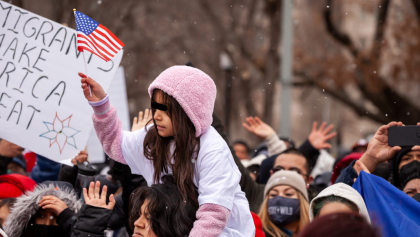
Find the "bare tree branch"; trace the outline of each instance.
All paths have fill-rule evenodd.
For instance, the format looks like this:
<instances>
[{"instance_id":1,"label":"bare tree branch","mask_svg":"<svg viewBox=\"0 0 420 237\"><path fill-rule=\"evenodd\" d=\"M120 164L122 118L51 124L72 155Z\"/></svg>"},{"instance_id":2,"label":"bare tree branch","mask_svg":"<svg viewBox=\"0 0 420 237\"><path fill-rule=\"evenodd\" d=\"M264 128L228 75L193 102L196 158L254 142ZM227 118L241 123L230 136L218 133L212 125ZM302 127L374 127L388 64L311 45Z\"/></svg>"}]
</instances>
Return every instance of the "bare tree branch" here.
<instances>
[{"instance_id":1,"label":"bare tree branch","mask_svg":"<svg viewBox=\"0 0 420 237\"><path fill-rule=\"evenodd\" d=\"M420 21L420 1L418 0L412 0L413 4L417 14L417 20Z\"/></svg>"},{"instance_id":2,"label":"bare tree branch","mask_svg":"<svg viewBox=\"0 0 420 237\"><path fill-rule=\"evenodd\" d=\"M302 78L304 81L294 83L291 85L298 86L316 86L317 88L322 89L327 93L340 101L344 104L348 106L357 114L362 117L367 117L377 122L385 124L389 122L389 121L386 117L376 114L368 112L368 111L362 104L358 104L352 101L349 96L347 96L346 92L342 90L332 89L320 83L316 80L310 77L306 73L300 72L295 72L294 75Z\"/></svg>"},{"instance_id":3,"label":"bare tree branch","mask_svg":"<svg viewBox=\"0 0 420 237\"><path fill-rule=\"evenodd\" d=\"M380 4L379 9L377 21L377 25L374 40L374 46L372 52L372 56L376 57L378 60L380 55L383 43L383 40L385 28L389 6L390 0L382 0Z\"/></svg>"},{"instance_id":4,"label":"bare tree branch","mask_svg":"<svg viewBox=\"0 0 420 237\"><path fill-rule=\"evenodd\" d=\"M216 25L217 30L221 33L219 34L222 38L220 43L224 45L225 49L227 47L227 43L231 40L232 40L234 45L238 45L242 55L244 59L245 59L258 70L262 72L263 74L263 69L258 65L255 63L254 58L252 53L247 50L242 40L233 32L228 32L223 26L218 18L211 9L210 4L209 6L208 1L204 0L201 0L199 1L204 11L215 25Z\"/></svg>"},{"instance_id":5,"label":"bare tree branch","mask_svg":"<svg viewBox=\"0 0 420 237\"><path fill-rule=\"evenodd\" d=\"M251 24L253 19L256 7L256 0L251 0L251 3L249 8L249 12L247 16L247 19L245 27L245 32L247 32L252 24Z\"/></svg>"},{"instance_id":6,"label":"bare tree branch","mask_svg":"<svg viewBox=\"0 0 420 237\"><path fill-rule=\"evenodd\" d=\"M327 30L331 36L335 39L341 44L349 49L353 56L356 57L358 56L358 51L356 47L353 43L348 35L339 31L333 23L331 17L332 19L332 14L333 0L327 0L327 7L324 12L324 19L326 24Z\"/></svg>"},{"instance_id":7,"label":"bare tree branch","mask_svg":"<svg viewBox=\"0 0 420 237\"><path fill-rule=\"evenodd\" d=\"M266 56L264 72L265 80L266 85L268 85L265 89L265 96L264 103L265 107L264 111L263 118L267 123L271 124L273 116L273 111L274 89L274 83L280 76L280 71L279 67L280 61L280 57L278 53L279 44L280 40L280 28L281 18L280 20L281 1L265 1L266 6L265 7L266 14L268 15L270 24L269 27L270 31L269 40L269 48Z\"/></svg>"},{"instance_id":8,"label":"bare tree branch","mask_svg":"<svg viewBox=\"0 0 420 237\"><path fill-rule=\"evenodd\" d=\"M227 48L228 42L232 41L232 44L239 45L241 52L241 58L246 59L250 63L255 66L255 62L252 59L253 57L251 53L246 50L243 41L239 39L233 30L227 31L218 18L211 9L208 1L202 0L199 2L202 7L204 11L215 25L215 27L219 33L220 37L219 43L222 49L226 50L227 54L231 54ZM250 96L251 94L252 88L249 80L243 80L241 84L242 88L241 88L244 100L245 100L245 106L247 110L248 114L256 114L256 110L254 105ZM232 72L235 78L243 78L237 70L233 70ZM238 63L235 65L239 67ZM230 57L233 59L235 57Z\"/></svg>"},{"instance_id":9,"label":"bare tree branch","mask_svg":"<svg viewBox=\"0 0 420 237\"><path fill-rule=\"evenodd\" d=\"M390 1L388 0L381 0L378 7L378 16L376 20L376 28L374 34L374 40L372 50L368 56L359 55L357 50L354 45L349 36L340 32L334 25L331 18L332 4L334 0L327 0L328 7L324 12L324 18L329 34L351 51L356 60L357 68L355 71L356 85L366 99L371 101L374 105L378 107L381 113L389 115L383 117L378 115L368 114L366 116L364 108L360 108L353 104L344 96L336 91L331 91L331 95L348 105L360 115L369 117L379 122L401 119L406 116L408 123L414 123L417 115L420 114L420 110L412 103L394 90L391 86L386 83L384 78L379 75L380 61L379 59L381 54L386 23ZM415 6L420 9L420 5L415 2ZM407 113L414 116L407 117ZM315 80L315 85L319 82Z\"/></svg>"}]
</instances>

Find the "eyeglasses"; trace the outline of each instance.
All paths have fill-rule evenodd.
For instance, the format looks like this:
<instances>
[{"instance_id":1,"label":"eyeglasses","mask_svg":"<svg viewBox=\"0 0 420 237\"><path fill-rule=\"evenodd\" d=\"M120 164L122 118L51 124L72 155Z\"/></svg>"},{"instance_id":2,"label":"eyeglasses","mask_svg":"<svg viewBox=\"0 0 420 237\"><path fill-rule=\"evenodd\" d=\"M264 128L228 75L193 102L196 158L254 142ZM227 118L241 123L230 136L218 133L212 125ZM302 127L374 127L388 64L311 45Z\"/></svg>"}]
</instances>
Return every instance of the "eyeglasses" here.
<instances>
[{"instance_id":1,"label":"eyeglasses","mask_svg":"<svg viewBox=\"0 0 420 237\"><path fill-rule=\"evenodd\" d=\"M288 171L294 171L301 175L308 177L310 175L301 172L301 170L297 168L292 168L288 169ZM274 167L276 168L272 168L271 170L273 174L278 171L282 170L286 170L284 167Z\"/></svg>"}]
</instances>

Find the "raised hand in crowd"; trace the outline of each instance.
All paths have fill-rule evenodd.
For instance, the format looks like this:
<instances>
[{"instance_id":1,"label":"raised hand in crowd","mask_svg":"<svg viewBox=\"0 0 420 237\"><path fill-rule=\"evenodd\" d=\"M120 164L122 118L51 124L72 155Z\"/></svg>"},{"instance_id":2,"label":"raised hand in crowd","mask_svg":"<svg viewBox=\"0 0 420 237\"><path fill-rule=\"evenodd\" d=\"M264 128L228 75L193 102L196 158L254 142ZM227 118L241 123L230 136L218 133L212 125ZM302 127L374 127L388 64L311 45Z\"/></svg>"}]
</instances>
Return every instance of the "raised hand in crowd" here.
<instances>
[{"instance_id":1,"label":"raised hand in crowd","mask_svg":"<svg viewBox=\"0 0 420 237\"><path fill-rule=\"evenodd\" d=\"M82 87L85 98L90 102L98 102L105 98L106 97L106 93L102 87L101 85L91 78L82 73L78 73L78 74L81 78ZM90 96L89 85L90 86L91 94Z\"/></svg>"},{"instance_id":2,"label":"raised hand in crowd","mask_svg":"<svg viewBox=\"0 0 420 237\"><path fill-rule=\"evenodd\" d=\"M388 125L384 125L379 128L369 143L367 150L362 156L360 160L366 167L370 172L373 172L379 164L392 158L401 148L400 146L396 146L392 147L388 145L388 131L389 127L394 126L404 126L403 122L394 122L389 123Z\"/></svg>"},{"instance_id":3,"label":"raised hand in crowd","mask_svg":"<svg viewBox=\"0 0 420 237\"><path fill-rule=\"evenodd\" d=\"M114 196L112 193L109 197L109 203L107 204L106 205L107 187L106 185L103 186L101 194L100 193L100 183L98 180L95 185L95 183L91 181L89 188L89 192L87 192L86 188L83 189L83 193L84 199L86 204L97 207L104 208L111 210L113 209L116 203Z\"/></svg>"},{"instance_id":4,"label":"raised hand in crowd","mask_svg":"<svg viewBox=\"0 0 420 237\"><path fill-rule=\"evenodd\" d=\"M266 139L276 132L274 130L274 129L270 126L257 117L247 117L245 122L242 124L247 130L255 135L261 139Z\"/></svg>"},{"instance_id":5,"label":"raised hand in crowd","mask_svg":"<svg viewBox=\"0 0 420 237\"><path fill-rule=\"evenodd\" d=\"M41 198L39 206L40 207L43 209L50 209L58 216L61 212L67 208L67 205L61 200L57 197L52 195L46 195Z\"/></svg>"},{"instance_id":6,"label":"raised hand in crowd","mask_svg":"<svg viewBox=\"0 0 420 237\"><path fill-rule=\"evenodd\" d=\"M133 123L131 131L133 132L139 130L144 127L151 121L152 117L152 110L146 109L145 110L143 114L143 111L141 111L139 113L139 117L134 117Z\"/></svg>"},{"instance_id":7,"label":"raised hand in crowd","mask_svg":"<svg viewBox=\"0 0 420 237\"><path fill-rule=\"evenodd\" d=\"M77 162L82 163L88 160L88 153L84 151L80 151L77 156L72 159L71 161L73 165L77 165Z\"/></svg>"},{"instance_id":8,"label":"raised hand in crowd","mask_svg":"<svg viewBox=\"0 0 420 237\"><path fill-rule=\"evenodd\" d=\"M22 153L24 150L25 149L8 141L3 139L4 140L0 140L0 156L8 157L12 158L22 154Z\"/></svg>"},{"instance_id":9,"label":"raised hand in crowd","mask_svg":"<svg viewBox=\"0 0 420 237\"><path fill-rule=\"evenodd\" d=\"M308 139L311 144L314 148L318 150L323 149L327 149L331 148L331 144L327 143L330 139L334 138L337 134L338 133L334 132L330 133L334 126L334 125L331 124L327 126L327 122L323 122L318 129L318 124L317 122L313 122L312 129L311 133L309 134Z\"/></svg>"}]
</instances>

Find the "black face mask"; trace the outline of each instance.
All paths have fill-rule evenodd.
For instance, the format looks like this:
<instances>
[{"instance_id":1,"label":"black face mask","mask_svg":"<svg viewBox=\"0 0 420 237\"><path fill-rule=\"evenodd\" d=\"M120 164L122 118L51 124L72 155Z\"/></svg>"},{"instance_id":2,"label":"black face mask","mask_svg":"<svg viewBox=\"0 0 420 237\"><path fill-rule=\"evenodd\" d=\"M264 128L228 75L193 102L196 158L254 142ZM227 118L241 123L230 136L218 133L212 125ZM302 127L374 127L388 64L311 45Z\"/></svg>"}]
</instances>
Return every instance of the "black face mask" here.
<instances>
[{"instance_id":1,"label":"black face mask","mask_svg":"<svg viewBox=\"0 0 420 237\"><path fill-rule=\"evenodd\" d=\"M391 169L390 170L390 165L387 163L383 163L379 164L373 173L375 175L384 178L386 180L388 180L390 175Z\"/></svg>"},{"instance_id":2,"label":"black face mask","mask_svg":"<svg viewBox=\"0 0 420 237\"><path fill-rule=\"evenodd\" d=\"M22 237L34 237L38 236L49 237L55 237L59 236L68 237L70 236L65 232L63 228L59 226L47 225L39 225L33 224L27 228Z\"/></svg>"},{"instance_id":3,"label":"black face mask","mask_svg":"<svg viewBox=\"0 0 420 237\"><path fill-rule=\"evenodd\" d=\"M401 169L399 175L399 179L401 183L401 188L407 184L410 180L408 180L408 178L412 179L420 176L420 162L416 160L413 161L401 167Z\"/></svg>"},{"instance_id":4,"label":"black face mask","mask_svg":"<svg viewBox=\"0 0 420 237\"><path fill-rule=\"evenodd\" d=\"M418 193L413 196L411 197L420 203L420 193Z\"/></svg>"},{"instance_id":5,"label":"black face mask","mask_svg":"<svg viewBox=\"0 0 420 237\"><path fill-rule=\"evenodd\" d=\"M299 218L300 216L300 203L298 199L288 198L287 198L280 196L276 196L275 198L269 199L267 204L268 208L269 217L272 222L276 225L279 226L283 226L293 222Z\"/></svg>"}]
</instances>

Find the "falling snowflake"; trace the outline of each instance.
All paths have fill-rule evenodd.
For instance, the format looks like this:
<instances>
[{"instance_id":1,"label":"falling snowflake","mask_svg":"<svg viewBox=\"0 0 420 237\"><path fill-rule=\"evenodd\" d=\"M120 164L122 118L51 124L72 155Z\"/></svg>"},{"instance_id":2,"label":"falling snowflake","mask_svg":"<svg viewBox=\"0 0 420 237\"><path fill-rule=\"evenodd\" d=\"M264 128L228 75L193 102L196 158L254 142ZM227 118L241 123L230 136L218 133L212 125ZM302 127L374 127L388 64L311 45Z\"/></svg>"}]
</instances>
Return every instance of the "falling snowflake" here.
<instances>
[{"instance_id":1,"label":"falling snowflake","mask_svg":"<svg viewBox=\"0 0 420 237\"><path fill-rule=\"evenodd\" d=\"M43 122L47 128L49 130L39 136L50 140L50 148L53 144L57 144L59 148L60 154L61 154L66 144L72 146L77 149L76 140L75 142L74 136L80 132L80 131L70 127L70 121L73 115L71 115L65 119L61 120L56 113L55 117L52 123L48 122Z\"/></svg>"}]
</instances>

